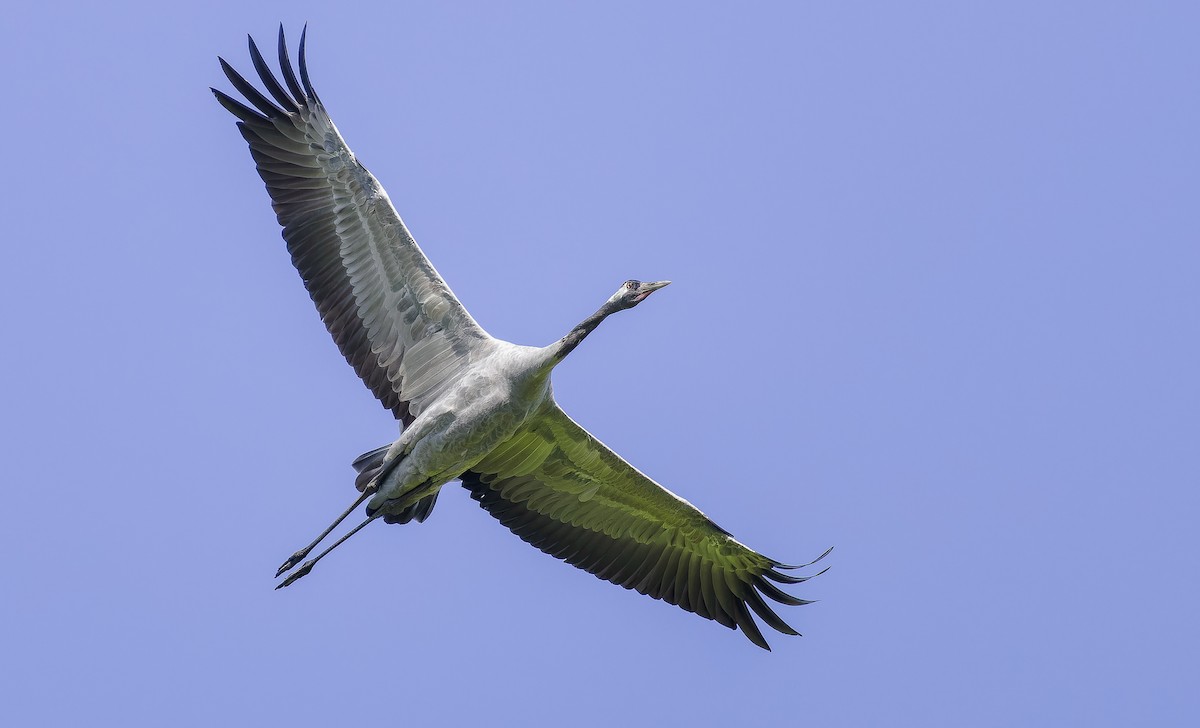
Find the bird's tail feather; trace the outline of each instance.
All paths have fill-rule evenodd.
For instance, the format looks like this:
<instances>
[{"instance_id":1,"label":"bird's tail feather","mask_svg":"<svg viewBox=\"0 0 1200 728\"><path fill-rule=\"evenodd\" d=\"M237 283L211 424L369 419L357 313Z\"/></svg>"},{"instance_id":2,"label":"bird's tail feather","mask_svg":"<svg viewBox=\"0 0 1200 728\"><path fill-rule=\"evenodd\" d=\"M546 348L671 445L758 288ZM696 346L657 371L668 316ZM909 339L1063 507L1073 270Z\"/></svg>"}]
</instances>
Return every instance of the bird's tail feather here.
<instances>
[{"instance_id":1,"label":"bird's tail feather","mask_svg":"<svg viewBox=\"0 0 1200 728\"><path fill-rule=\"evenodd\" d=\"M384 459L391 445L386 445L361 455L353 461L352 465L358 474L355 481L355 486L361 493L380 474L384 467ZM398 513L385 515L384 520L388 523L406 524L414 520L420 523L428 518L436 502L438 490Z\"/></svg>"},{"instance_id":2,"label":"bird's tail feather","mask_svg":"<svg viewBox=\"0 0 1200 728\"><path fill-rule=\"evenodd\" d=\"M386 445L360 455L352 462L352 466L358 474L355 481L355 486L358 491L362 492L381 471L386 453L391 445Z\"/></svg>"}]
</instances>

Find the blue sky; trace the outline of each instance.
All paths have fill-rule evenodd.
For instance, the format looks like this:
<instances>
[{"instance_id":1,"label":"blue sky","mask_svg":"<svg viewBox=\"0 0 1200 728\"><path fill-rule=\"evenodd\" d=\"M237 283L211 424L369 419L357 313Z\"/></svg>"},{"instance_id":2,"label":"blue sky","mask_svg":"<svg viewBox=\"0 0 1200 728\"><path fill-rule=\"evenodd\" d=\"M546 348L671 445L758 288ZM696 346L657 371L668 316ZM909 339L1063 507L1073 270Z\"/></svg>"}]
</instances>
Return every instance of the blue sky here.
<instances>
[{"instance_id":1,"label":"blue sky","mask_svg":"<svg viewBox=\"0 0 1200 728\"><path fill-rule=\"evenodd\" d=\"M830 726L1193 725L1200 715L1195 689L1200 405L1200 158L1196 5L1189 3L645 3L240 3L70 5L46 2L8 10L0 51L6 74L4 357L4 586L0 609L0 722L9 725L326 725L380 723L756 725L767 721ZM770 655L722 627L599 581L523 545L451 484L425 525L367 528L294 588L273 592L273 569L352 500L352 458L395 437L395 426L337 354L292 268L242 139L207 87L228 88L215 56L249 73L246 32L270 46L280 20L297 36L307 20L312 80L352 148L383 183L423 248L482 325L496 336L533 345L555 340L630 277L676 281L641 308L607 322L554 375L562 407L638 467L688 499L750 546L784 561L806 561L833 544L828 573L792 590L819 603L783 612L804 638L775 637Z\"/></svg>"}]
</instances>

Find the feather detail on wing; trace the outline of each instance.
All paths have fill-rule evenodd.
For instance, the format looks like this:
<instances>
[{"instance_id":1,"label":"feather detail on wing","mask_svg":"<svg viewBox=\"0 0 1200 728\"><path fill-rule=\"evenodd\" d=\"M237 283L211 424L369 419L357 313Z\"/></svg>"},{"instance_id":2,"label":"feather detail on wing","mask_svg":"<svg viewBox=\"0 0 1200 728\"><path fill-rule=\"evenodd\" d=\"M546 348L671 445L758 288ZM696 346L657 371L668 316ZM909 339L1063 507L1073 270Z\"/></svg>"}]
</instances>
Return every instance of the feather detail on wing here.
<instances>
[{"instance_id":1,"label":"feather detail on wing","mask_svg":"<svg viewBox=\"0 0 1200 728\"><path fill-rule=\"evenodd\" d=\"M762 596L789 606L810 603L782 591L771 582L795 584L808 580L782 572L800 567L781 564L746 547L692 506L635 469L576 423L552 401L527 425L462 476L462 482L481 506L522 539L546 553L604 579L742 631L755 645L770 649L750 611L779 633L798 634L773 611Z\"/></svg>"},{"instance_id":2,"label":"feather detail on wing","mask_svg":"<svg viewBox=\"0 0 1200 728\"><path fill-rule=\"evenodd\" d=\"M471 362L472 354L490 339L459 302L415 242L377 180L359 163L334 126L308 77L303 34L300 42L299 80L291 66L281 26L277 51L286 89L273 74L251 38L248 45L254 66L271 99L257 90L222 59L220 63L230 81L250 106L214 89L218 101L235 116L271 198L291 256L325 324L346 359L382 404L406 424Z\"/></svg>"}]
</instances>

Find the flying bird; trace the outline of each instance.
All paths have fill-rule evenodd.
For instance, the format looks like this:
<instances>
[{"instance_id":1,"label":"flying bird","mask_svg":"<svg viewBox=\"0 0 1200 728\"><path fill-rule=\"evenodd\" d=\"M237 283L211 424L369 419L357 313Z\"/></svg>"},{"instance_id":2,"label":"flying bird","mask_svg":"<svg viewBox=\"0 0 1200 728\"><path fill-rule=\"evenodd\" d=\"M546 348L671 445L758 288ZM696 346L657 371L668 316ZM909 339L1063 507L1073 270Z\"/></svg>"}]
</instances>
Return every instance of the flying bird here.
<instances>
[{"instance_id":1,"label":"flying bird","mask_svg":"<svg viewBox=\"0 0 1200 728\"><path fill-rule=\"evenodd\" d=\"M213 88L217 101L234 116L269 193L293 263L339 350L371 391L400 423L400 436L392 443L355 459L357 498L318 538L286 560L275 576L291 572L276 588L291 585L346 539L374 520L400 524L427 519L444 484L458 479L480 506L528 544L601 578L741 631L757 646L770 649L751 613L782 634L798 635L763 598L787 605L810 603L782 591L776 584L797 584L812 577L785 573L809 565L789 566L751 550L689 503L634 468L565 414L552 397L550 372L610 315L637 307L670 282L627 280L596 310L554 343L543 347L520 346L490 336L467 312L414 240L381 185L348 148L310 82L305 55L305 31L299 42L299 77L291 66L282 25L277 42L282 85L250 37L248 53L270 99L219 58L222 70L247 104ZM364 501L367 518L311 560L295 567Z\"/></svg>"}]
</instances>

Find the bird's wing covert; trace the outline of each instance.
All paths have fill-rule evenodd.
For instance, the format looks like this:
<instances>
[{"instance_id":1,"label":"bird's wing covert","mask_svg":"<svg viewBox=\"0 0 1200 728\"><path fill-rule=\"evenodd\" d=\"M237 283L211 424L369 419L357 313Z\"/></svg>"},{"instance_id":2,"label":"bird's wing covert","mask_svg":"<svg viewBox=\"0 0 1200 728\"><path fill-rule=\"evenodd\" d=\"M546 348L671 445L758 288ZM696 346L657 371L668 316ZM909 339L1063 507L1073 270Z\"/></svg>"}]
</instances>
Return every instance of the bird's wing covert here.
<instances>
[{"instance_id":1,"label":"bird's wing covert","mask_svg":"<svg viewBox=\"0 0 1200 728\"><path fill-rule=\"evenodd\" d=\"M222 59L220 63L228 79L251 106L213 88L217 100L235 116L271 198L291 257L325 324L346 359L382 404L406 424L469 364L473 353L490 338L466 311L415 242L378 181L363 166L347 146L312 87L306 67L304 34L299 45L299 79L291 66L281 26L277 52L285 86L273 75L251 37L248 48L255 68L270 98L265 97Z\"/></svg>"},{"instance_id":2,"label":"bird's wing covert","mask_svg":"<svg viewBox=\"0 0 1200 728\"><path fill-rule=\"evenodd\" d=\"M773 611L762 596L790 606L809 603L779 590L773 583L800 583L812 577L796 577L781 571L800 567L784 565L747 548L689 503L639 472L576 423L551 401L530 423L462 476L462 482L481 506L522 539L546 553L604 579L742 631L754 644L770 649L750 612L775 629L786 634L798 634Z\"/></svg>"}]
</instances>

